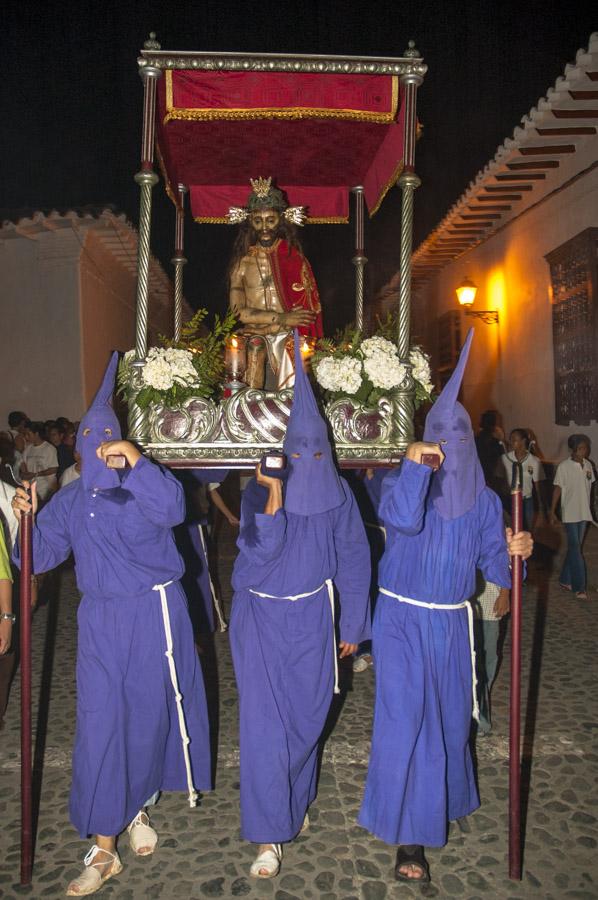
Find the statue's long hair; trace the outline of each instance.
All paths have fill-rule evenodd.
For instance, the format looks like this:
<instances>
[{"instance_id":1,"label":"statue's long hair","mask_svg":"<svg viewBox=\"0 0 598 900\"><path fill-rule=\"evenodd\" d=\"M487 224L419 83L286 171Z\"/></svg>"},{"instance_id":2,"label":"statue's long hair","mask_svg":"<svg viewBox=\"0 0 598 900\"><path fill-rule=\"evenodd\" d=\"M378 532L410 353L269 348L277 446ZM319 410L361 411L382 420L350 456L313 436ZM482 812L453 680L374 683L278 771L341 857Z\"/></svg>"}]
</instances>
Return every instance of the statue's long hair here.
<instances>
[{"instance_id":1,"label":"statue's long hair","mask_svg":"<svg viewBox=\"0 0 598 900\"><path fill-rule=\"evenodd\" d=\"M239 230L233 246L231 257L227 273L227 281L230 289L231 277L234 270L235 270L242 258L248 254L250 248L257 243L257 236L255 231L248 220L239 226ZM302 249L298 235L296 225L281 218L275 237L286 241L289 247L289 256L292 247L301 253Z\"/></svg>"}]
</instances>

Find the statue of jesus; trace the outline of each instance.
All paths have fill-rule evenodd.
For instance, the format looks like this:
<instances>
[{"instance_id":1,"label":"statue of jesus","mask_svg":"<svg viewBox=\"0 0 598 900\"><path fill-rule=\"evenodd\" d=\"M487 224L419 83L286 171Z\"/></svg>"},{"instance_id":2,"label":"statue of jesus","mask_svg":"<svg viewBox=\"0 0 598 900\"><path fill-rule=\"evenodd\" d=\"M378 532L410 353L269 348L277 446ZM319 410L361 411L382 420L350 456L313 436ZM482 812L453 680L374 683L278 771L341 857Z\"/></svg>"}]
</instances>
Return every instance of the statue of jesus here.
<instances>
[{"instance_id":1,"label":"statue of jesus","mask_svg":"<svg viewBox=\"0 0 598 900\"><path fill-rule=\"evenodd\" d=\"M302 252L294 225L303 223L305 217L301 207L289 207L281 191L272 186L272 178L251 180L252 190L246 208L233 207L229 212L229 222L241 223L229 269L229 305L242 324L247 341L247 356L246 383L253 388L270 387L279 390L294 385L293 360L286 345L295 327L301 334L320 338L323 334L319 295L311 267Z\"/></svg>"}]
</instances>

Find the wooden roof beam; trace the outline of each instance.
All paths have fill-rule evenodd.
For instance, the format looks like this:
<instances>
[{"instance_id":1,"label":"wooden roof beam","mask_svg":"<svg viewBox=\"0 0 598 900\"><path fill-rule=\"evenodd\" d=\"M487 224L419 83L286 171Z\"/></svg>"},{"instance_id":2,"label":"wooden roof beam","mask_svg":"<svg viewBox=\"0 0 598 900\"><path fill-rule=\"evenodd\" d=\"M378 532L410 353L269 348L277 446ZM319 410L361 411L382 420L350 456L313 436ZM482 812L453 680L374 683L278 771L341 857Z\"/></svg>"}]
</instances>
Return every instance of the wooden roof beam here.
<instances>
[{"instance_id":1,"label":"wooden roof beam","mask_svg":"<svg viewBox=\"0 0 598 900\"><path fill-rule=\"evenodd\" d=\"M536 127L536 132L542 136L556 136L579 135L591 135L596 134L597 130L594 126L564 126L559 128L544 128Z\"/></svg>"},{"instance_id":2,"label":"wooden roof beam","mask_svg":"<svg viewBox=\"0 0 598 900\"><path fill-rule=\"evenodd\" d=\"M489 205L485 207L468 205L468 209L474 212L482 212L486 210L493 211L510 211L512 208L512 206L507 204L503 205ZM478 198L476 199L488 200L495 199L489 197L487 198Z\"/></svg>"},{"instance_id":3,"label":"wooden roof beam","mask_svg":"<svg viewBox=\"0 0 598 900\"><path fill-rule=\"evenodd\" d=\"M540 155L544 154L548 155L567 154L576 152L576 148L574 144L566 144L562 145L549 145L537 147L519 147L519 153L523 155Z\"/></svg>"},{"instance_id":4,"label":"wooden roof beam","mask_svg":"<svg viewBox=\"0 0 598 900\"><path fill-rule=\"evenodd\" d=\"M524 161L507 163L507 168L511 170L519 170L542 169L558 168L561 163L557 160L546 160L542 161Z\"/></svg>"},{"instance_id":5,"label":"wooden roof beam","mask_svg":"<svg viewBox=\"0 0 598 900\"><path fill-rule=\"evenodd\" d=\"M552 109L551 111L553 116L557 119L593 119L598 118L598 109L576 108L571 108L569 109Z\"/></svg>"},{"instance_id":6,"label":"wooden roof beam","mask_svg":"<svg viewBox=\"0 0 598 900\"><path fill-rule=\"evenodd\" d=\"M495 185L485 185L483 189L485 191L496 194L502 192L509 189L509 187L504 185L497 186ZM531 185L516 184L518 185L513 185L513 189L518 192L523 191L531 191L534 187ZM521 199L521 197L516 197L516 199ZM507 199L505 197L500 199ZM513 200L515 197L513 194ZM481 196L480 199L484 199ZM495 197L491 198L495 200Z\"/></svg>"}]
</instances>

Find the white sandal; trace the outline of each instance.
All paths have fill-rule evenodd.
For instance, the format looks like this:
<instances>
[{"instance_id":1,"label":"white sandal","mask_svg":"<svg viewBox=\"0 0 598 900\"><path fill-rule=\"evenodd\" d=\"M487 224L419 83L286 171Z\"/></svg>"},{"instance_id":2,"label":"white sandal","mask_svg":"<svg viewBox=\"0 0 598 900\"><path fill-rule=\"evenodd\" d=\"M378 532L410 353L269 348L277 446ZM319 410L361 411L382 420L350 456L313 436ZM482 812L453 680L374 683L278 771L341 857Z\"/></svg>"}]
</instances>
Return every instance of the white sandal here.
<instances>
[{"instance_id":1,"label":"white sandal","mask_svg":"<svg viewBox=\"0 0 598 900\"><path fill-rule=\"evenodd\" d=\"M145 810L141 810L127 828L127 832L129 835L131 849L136 855L141 856L151 855L154 851L158 841L158 834L151 826L148 814Z\"/></svg>"},{"instance_id":2,"label":"white sandal","mask_svg":"<svg viewBox=\"0 0 598 900\"><path fill-rule=\"evenodd\" d=\"M66 893L67 896L83 896L95 893L102 887L103 883L113 876L117 875L122 871L123 867L118 853L105 850L94 844L84 858L85 869L80 876L69 883ZM97 867L105 866L107 861L92 862L99 852L106 854L113 859L110 867L101 874Z\"/></svg>"},{"instance_id":3,"label":"white sandal","mask_svg":"<svg viewBox=\"0 0 598 900\"><path fill-rule=\"evenodd\" d=\"M249 874L253 877L258 878L271 878L277 876L280 870L282 855L282 844L270 844L268 849L258 855L251 866Z\"/></svg>"}]
</instances>

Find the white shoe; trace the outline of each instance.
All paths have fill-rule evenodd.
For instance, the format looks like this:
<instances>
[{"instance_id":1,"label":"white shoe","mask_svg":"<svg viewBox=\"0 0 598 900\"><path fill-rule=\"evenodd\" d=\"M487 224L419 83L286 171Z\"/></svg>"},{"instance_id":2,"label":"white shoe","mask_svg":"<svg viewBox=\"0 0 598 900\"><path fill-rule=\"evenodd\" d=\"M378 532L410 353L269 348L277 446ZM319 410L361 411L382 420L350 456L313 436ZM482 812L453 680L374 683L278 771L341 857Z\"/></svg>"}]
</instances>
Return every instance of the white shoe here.
<instances>
[{"instance_id":1,"label":"white shoe","mask_svg":"<svg viewBox=\"0 0 598 900\"><path fill-rule=\"evenodd\" d=\"M310 825L310 821L308 812L306 812L299 834L303 834L304 833L309 829Z\"/></svg>"},{"instance_id":2,"label":"white shoe","mask_svg":"<svg viewBox=\"0 0 598 900\"><path fill-rule=\"evenodd\" d=\"M94 844L84 858L85 869L80 876L69 883L66 893L67 896L83 896L95 893L102 887L103 883L113 876L119 874L123 868L118 852L106 851ZM107 860L93 862L98 853L104 853L113 859L110 865ZM98 868L108 866L101 875Z\"/></svg>"},{"instance_id":3,"label":"white shoe","mask_svg":"<svg viewBox=\"0 0 598 900\"><path fill-rule=\"evenodd\" d=\"M131 848L136 855L141 856L151 855L154 851L158 841L158 837L157 833L151 826L149 817L145 810L141 810L127 828L127 832L129 836Z\"/></svg>"},{"instance_id":4,"label":"white shoe","mask_svg":"<svg viewBox=\"0 0 598 900\"><path fill-rule=\"evenodd\" d=\"M259 854L254 861L250 868L250 876L258 878L272 878L278 875L281 866L282 852L282 844L270 844L268 849Z\"/></svg>"}]
</instances>

